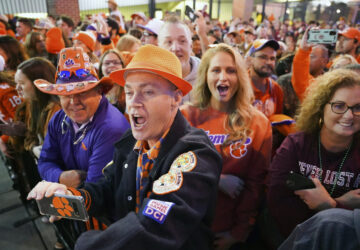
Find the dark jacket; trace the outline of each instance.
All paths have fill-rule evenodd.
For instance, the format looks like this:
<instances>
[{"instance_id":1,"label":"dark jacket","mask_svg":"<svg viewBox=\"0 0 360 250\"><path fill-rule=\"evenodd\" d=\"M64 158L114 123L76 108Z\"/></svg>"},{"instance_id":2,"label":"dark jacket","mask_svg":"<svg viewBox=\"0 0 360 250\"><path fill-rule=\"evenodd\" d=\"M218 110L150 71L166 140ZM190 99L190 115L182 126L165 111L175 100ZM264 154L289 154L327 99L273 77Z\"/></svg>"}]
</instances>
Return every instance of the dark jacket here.
<instances>
[{"instance_id":1,"label":"dark jacket","mask_svg":"<svg viewBox=\"0 0 360 250\"><path fill-rule=\"evenodd\" d=\"M133 149L136 141L129 130L116 144L113 161L104 171L105 178L96 183L87 183L81 193L85 199L91 215L99 216L104 214L111 215L116 221L104 231L90 231L82 234L76 244L75 249L184 249L188 250L195 249L211 249L213 237L210 228L214 213L218 182L221 171L222 161L220 156L204 131L191 127L179 111L170 130L162 143L159 154L149 175L148 185L144 187L144 193L150 192L149 197L140 197L142 203L139 213L135 213L136 201L136 172L138 155ZM182 172L182 184L179 189L163 194L157 194L153 192L153 183L175 167L171 164L181 155L190 153L195 153L196 165L191 171ZM146 209L152 200L159 202L168 202L165 206L170 207L167 214L163 217L162 224L156 220L146 215Z\"/></svg>"}]
</instances>

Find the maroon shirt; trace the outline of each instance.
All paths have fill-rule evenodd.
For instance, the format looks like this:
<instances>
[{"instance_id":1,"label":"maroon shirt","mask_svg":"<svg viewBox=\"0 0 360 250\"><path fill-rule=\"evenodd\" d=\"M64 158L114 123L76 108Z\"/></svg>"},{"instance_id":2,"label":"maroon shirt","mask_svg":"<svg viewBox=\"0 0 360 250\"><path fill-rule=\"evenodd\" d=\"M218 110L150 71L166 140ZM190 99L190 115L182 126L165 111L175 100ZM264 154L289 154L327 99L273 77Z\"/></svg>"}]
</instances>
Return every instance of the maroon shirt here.
<instances>
[{"instance_id":1,"label":"maroon shirt","mask_svg":"<svg viewBox=\"0 0 360 250\"><path fill-rule=\"evenodd\" d=\"M268 206L271 214L274 218L281 233L285 236L289 235L296 225L311 217L316 211L310 210L306 204L296 195L291 190L286 187L285 182L290 171L294 171L310 178L313 177L319 178L321 175L321 182L330 194L340 166L346 152L333 153L328 151L321 145L322 170L320 168L318 144L318 135L310 135L300 132L288 136L277 151L270 168L270 173L268 199ZM358 189L360 185L360 145L359 140L354 139L352 146L340 172L332 197L336 198L351 190Z\"/></svg>"}]
</instances>

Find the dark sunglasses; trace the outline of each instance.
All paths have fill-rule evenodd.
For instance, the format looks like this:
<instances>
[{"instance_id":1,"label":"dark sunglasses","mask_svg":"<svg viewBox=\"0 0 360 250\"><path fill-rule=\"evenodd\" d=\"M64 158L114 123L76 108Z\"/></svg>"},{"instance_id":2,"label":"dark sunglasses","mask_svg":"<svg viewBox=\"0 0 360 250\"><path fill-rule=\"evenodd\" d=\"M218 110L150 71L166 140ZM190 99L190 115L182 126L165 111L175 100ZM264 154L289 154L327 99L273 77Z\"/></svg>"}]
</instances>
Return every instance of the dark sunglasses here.
<instances>
[{"instance_id":1,"label":"dark sunglasses","mask_svg":"<svg viewBox=\"0 0 360 250\"><path fill-rule=\"evenodd\" d=\"M75 75L80 79L86 78L90 73L90 71L85 69L79 69L75 71ZM58 72L58 77L62 80L69 80L71 76L71 72L66 70L65 70Z\"/></svg>"}]
</instances>

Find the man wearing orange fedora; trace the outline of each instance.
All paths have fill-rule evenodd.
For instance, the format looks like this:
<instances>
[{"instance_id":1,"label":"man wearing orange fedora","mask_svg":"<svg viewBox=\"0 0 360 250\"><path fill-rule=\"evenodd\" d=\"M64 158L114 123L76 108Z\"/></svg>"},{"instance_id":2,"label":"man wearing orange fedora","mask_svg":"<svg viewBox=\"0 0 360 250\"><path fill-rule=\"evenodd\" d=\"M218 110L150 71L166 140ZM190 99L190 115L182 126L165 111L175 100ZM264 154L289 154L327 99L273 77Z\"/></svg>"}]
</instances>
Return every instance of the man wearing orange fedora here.
<instances>
[{"instance_id":1,"label":"man wearing orange fedora","mask_svg":"<svg viewBox=\"0 0 360 250\"><path fill-rule=\"evenodd\" d=\"M28 199L42 199L43 195L51 196L55 191L75 195L81 195L84 199L90 215L103 214L111 215L113 222L105 231L89 231L81 234L74 249L210 249L212 241L211 225L215 203L217 185L221 169L221 158L204 131L191 127L179 111L182 96L191 91L191 85L182 78L181 63L173 53L153 45L145 45L139 49L126 69L113 72L110 77L125 88L127 111L130 117L131 129L115 145L114 157L104 170L105 178L94 184L85 184L84 189L75 189L54 183L40 182L29 194Z\"/></svg>"},{"instance_id":2,"label":"man wearing orange fedora","mask_svg":"<svg viewBox=\"0 0 360 250\"><path fill-rule=\"evenodd\" d=\"M94 182L102 176L102 167L111 160L114 149L113 144L129 127L127 120L119 111L108 102L104 95L112 88L113 81L109 78L98 79L95 71L86 54L81 48L67 48L60 52L58 68L55 84L40 79L35 81L36 87L41 91L50 94L59 96L62 110L55 114L50 122L38 164L39 172L43 180L58 182L73 187L77 187L84 182Z\"/></svg>"}]
</instances>

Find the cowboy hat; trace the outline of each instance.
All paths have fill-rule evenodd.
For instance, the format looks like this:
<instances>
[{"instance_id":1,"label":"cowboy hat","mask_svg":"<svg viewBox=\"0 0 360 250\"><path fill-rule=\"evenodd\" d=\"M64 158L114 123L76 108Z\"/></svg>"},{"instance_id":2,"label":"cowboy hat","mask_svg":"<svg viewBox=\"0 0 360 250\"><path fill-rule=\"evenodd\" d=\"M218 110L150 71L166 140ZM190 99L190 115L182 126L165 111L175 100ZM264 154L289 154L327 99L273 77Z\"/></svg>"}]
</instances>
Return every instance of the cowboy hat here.
<instances>
[{"instance_id":1,"label":"cowboy hat","mask_svg":"<svg viewBox=\"0 0 360 250\"><path fill-rule=\"evenodd\" d=\"M169 51L165 49L152 45L145 45L140 48L125 69L115 71L110 74L110 78L115 82L121 86L125 86L125 80L126 74L132 71L138 71L138 70L151 72L161 76L169 81L182 91L184 96L191 91L192 87L190 83L182 79L182 69L181 64L179 60L176 55Z\"/></svg>"},{"instance_id":2,"label":"cowboy hat","mask_svg":"<svg viewBox=\"0 0 360 250\"><path fill-rule=\"evenodd\" d=\"M49 82L43 79L39 79L34 81L35 86L42 92L55 95L71 95L81 93L89 90L101 84L104 95L113 87L113 81L108 77L103 77L100 81L95 70L95 69L86 53L84 53L82 48L78 47L64 48L60 53L58 66L55 78L55 84Z\"/></svg>"}]
</instances>

